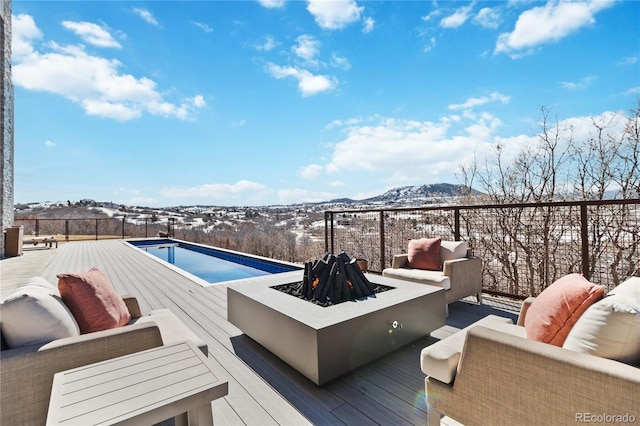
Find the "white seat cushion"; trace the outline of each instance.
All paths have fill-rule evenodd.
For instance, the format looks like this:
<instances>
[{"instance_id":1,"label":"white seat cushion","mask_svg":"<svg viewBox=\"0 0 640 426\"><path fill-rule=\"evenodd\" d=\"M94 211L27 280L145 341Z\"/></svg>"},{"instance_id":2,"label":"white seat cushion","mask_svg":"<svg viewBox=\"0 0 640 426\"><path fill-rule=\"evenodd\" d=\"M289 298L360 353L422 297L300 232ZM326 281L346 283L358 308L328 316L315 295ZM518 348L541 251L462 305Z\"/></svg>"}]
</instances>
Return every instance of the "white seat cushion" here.
<instances>
[{"instance_id":1,"label":"white seat cushion","mask_svg":"<svg viewBox=\"0 0 640 426\"><path fill-rule=\"evenodd\" d=\"M451 383L455 377L468 330L473 327L477 326L481 326L501 331L522 337L527 337L524 328L513 324L511 319L493 315L489 315L450 336L431 345L423 349L420 356L421 368L426 375L444 383Z\"/></svg>"},{"instance_id":2,"label":"white seat cushion","mask_svg":"<svg viewBox=\"0 0 640 426\"><path fill-rule=\"evenodd\" d=\"M395 269L393 268L387 268L383 270L382 276L401 279L418 283L436 286L444 288L445 290L449 290L451 286L450 278L444 275L442 271L436 271L416 269L402 268Z\"/></svg>"}]
</instances>

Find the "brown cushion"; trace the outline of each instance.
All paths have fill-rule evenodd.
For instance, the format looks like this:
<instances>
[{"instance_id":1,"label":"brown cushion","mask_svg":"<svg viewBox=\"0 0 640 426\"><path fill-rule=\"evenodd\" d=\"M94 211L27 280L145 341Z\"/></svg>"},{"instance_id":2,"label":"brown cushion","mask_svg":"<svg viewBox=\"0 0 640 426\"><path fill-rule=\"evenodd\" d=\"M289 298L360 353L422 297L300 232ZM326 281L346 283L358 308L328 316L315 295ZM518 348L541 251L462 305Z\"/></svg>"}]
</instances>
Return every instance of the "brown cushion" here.
<instances>
[{"instance_id":1,"label":"brown cushion","mask_svg":"<svg viewBox=\"0 0 640 426\"><path fill-rule=\"evenodd\" d=\"M80 328L81 333L87 333L119 327L127 324L131 318L128 310L121 296L116 293L107 276L97 268L93 268L86 273L77 274L73 273L58 274L58 287L63 300L73 314Z\"/></svg>"},{"instance_id":2,"label":"brown cushion","mask_svg":"<svg viewBox=\"0 0 640 426\"><path fill-rule=\"evenodd\" d=\"M441 270L440 257L441 238L435 238L431 239L425 238L413 239L409 241L408 248L408 266L411 268L433 270Z\"/></svg>"},{"instance_id":3,"label":"brown cushion","mask_svg":"<svg viewBox=\"0 0 640 426\"><path fill-rule=\"evenodd\" d=\"M560 278L540 293L535 299L527 311L524 324L527 334L527 338L558 346L562 346L572 327L589 306L601 299L605 292L605 287L591 283L580 274L574 273Z\"/></svg>"}]
</instances>

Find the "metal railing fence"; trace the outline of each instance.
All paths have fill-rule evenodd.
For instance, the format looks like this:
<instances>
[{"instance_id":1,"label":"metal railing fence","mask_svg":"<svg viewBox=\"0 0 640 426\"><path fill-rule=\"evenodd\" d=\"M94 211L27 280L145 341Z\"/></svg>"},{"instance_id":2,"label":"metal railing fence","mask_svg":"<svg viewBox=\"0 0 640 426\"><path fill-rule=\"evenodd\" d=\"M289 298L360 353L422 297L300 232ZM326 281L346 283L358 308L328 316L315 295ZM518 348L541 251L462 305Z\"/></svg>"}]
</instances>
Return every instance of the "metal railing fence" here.
<instances>
[{"instance_id":1,"label":"metal railing fence","mask_svg":"<svg viewBox=\"0 0 640 426\"><path fill-rule=\"evenodd\" d=\"M593 282L606 285L610 290L629 276L640 276L640 199L489 205L474 205L356 210L325 211L325 249L330 252L346 251L350 256L368 259L370 270L379 272L391 265L393 255L406 252L408 239L425 237L467 241L475 256L483 260L483 287L486 292L521 298L536 295L561 276L574 272L580 272Z\"/></svg>"},{"instance_id":2,"label":"metal railing fence","mask_svg":"<svg viewBox=\"0 0 640 426\"><path fill-rule=\"evenodd\" d=\"M159 220L154 220L150 218L143 218L129 219L125 216L122 217L102 218L15 218L14 225L23 225L25 239L31 236L63 236L65 241L86 239L131 238L140 238L161 235L172 235L175 228L175 219L171 218Z\"/></svg>"}]
</instances>

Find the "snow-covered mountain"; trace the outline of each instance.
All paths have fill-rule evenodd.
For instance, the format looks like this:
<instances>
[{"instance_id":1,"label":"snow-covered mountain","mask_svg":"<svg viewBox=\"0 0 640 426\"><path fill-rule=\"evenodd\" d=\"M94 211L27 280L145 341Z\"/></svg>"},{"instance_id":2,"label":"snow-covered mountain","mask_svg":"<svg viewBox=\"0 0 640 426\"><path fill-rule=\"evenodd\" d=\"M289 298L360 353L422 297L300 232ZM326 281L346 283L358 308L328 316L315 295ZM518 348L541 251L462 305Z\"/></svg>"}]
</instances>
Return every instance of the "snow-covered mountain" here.
<instances>
[{"instance_id":1,"label":"snow-covered mountain","mask_svg":"<svg viewBox=\"0 0 640 426\"><path fill-rule=\"evenodd\" d=\"M441 201L448 198L464 196L469 189L462 185L457 185L445 183L438 184L431 184L411 186L406 186L394 188L382 194L362 201L366 202L381 203L399 203L403 204L406 203L413 204L423 202L428 202Z\"/></svg>"}]
</instances>

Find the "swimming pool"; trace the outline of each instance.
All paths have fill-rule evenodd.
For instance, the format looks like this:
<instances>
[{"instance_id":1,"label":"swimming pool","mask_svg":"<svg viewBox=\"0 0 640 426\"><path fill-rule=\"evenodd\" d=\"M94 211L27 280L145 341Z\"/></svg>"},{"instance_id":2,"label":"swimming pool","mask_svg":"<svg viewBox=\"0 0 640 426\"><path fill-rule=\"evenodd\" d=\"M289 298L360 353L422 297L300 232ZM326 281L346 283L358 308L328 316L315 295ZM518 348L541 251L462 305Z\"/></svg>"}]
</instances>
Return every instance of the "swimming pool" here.
<instances>
[{"instance_id":1,"label":"swimming pool","mask_svg":"<svg viewBox=\"0 0 640 426\"><path fill-rule=\"evenodd\" d=\"M152 256L204 281L203 285L250 278L302 269L302 267L294 264L287 263L227 250L171 239L155 239L151 240L138 240L128 241L129 243Z\"/></svg>"}]
</instances>

